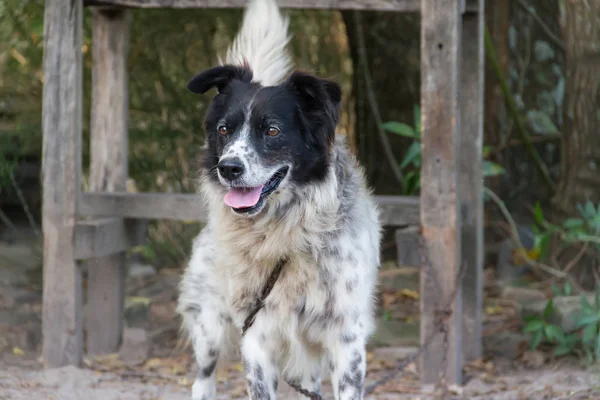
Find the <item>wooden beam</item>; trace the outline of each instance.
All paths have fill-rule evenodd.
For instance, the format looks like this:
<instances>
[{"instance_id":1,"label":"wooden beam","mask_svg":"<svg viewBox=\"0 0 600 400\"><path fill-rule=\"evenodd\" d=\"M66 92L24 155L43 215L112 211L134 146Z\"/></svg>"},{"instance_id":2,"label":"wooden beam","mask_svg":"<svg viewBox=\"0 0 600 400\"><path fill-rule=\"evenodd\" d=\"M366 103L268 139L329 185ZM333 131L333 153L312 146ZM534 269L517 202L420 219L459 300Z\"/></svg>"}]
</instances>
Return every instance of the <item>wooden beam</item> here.
<instances>
[{"instance_id":1,"label":"wooden beam","mask_svg":"<svg viewBox=\"0 0 600 400\"><path fill-rule=\"evenodd\" d=\"M87 192L82 195L79 211L80 216L102 217L107 216L118 216L128 218L155 219L184 220L205 222L207 218L207 213L198 195L192 194L170 193L93 193ZM414 225L419 224L419 199L414 197L386 196L375 196L380 210L381 219L385 225L397 226Z\"/></svg>"},{"instance_id":2,"label":"wooden beam","mask_svg":"<svg viewBox=\"0 0 600 400\"><path fill-rule=\"evenodd\" d=\"M47 0L45 4L44 23L44 72L42 120L43 126L42 182L43 196L42 206L43 254L43 311L42 320L43 350L42 357L46 367L58 367L66 365L80 365L82 358L83 339L82 332L82 291L81 270L75 262L73 238L76 223L77 199L80 190L82 109L82 64L83 10L82 3L78 1Z\"/></svg>"},{"instance_id":3,"label":"wooden beam","mask_svg":"<svg viewBox=\"0 0 600 400\"><path fill-rule=\"evenodd\" d=\"M420 0L279 0L278 3L282 8L303 9L311 9L370 10L404 12L420 12ZM137 8L242 8L247 5L249 0L84 0L85 6L113 6Z\"/></svg>"},{"instance_id":4,"label":"wooden beam","mask_svg":"<svg viewBox=\"0 0 600 400\"><path fill-rule=\"evenodd\" d=\"M124 252L129 249L136 246L142 245L146 242L147 220L123 220L123 218L114 218L106 217L80 221L76 224L74 247L75 245L75 258L78 260L95 259L88 262L88 267L104 269L106 267L97 261L100 258L118 253Z\"/></svg>"},{"instance_id":5,"label":"wooden beam","mask_svg":"<svg viewBox=\"0 0 600 400\"><path fill-rule=\"evenodd\" d=\"M459 95L461 44L461 0L421 0L421 79L422 131L421 204L420 211L425 263L421 270L421 344L427 346L421 358L421 383L426 384L436 383L443 379L450 384L454 383L461 384L462 361L461 338L461 299L458 276L461 263L459 197L457 177L459 157L460 124Z\"/></svg>"},{"instance_id":6,"label":"wooden beam","mask_svg":"<svg viewBox=\"0 0 600 400\"><path fill-rule=\"evenodd\" d=\"M91 122L90 175L90 187L92 191L104 192L125 191L128 172L128 86L127 63L129 44L130 10L93 10L93 50ZM106 255L88 260L88 274L87 353L92 354L104 354L116 352L121 342L123 327L123 315L125 291L125 252L111 252ZM102 245L97 241L110 240L104 245L114 248L117 237L107 237L102 235L111 231L94 229L99 236L92 241L96 245ZM112 228L123 225L123 219L114 221ZM122 250L126 249L125 242Z\"/></svg>"},{"instance_id":7,"label":"wooden beam","mask_svg":"<svg viewBox=\"0 0 600 400\"><path fill-rule=\"evenodd\" d=\"M207 219L207 215L199 196L191 194L171 193L119 193L83 193L78 215L95 217L106 216L116 216L132 218L200 221L204 223Z\"/></svg>"},{"instance_id":8,"label":"wooden beam","mask_svg":"<svg viewBox=\"0 0 600 400\"><path fill-rule=\"evenodd\" d=\"M483 185L482 166L484 83L484 47L483 40L484 18L484 0L479 0L478 12L464 14L463 19L461 85L461 134L460 147L462 154L460 161L460 171L458 185L461 194L462 242L461 253L465 271L462 290L463 318L463 357L465 361L472 361L482 356L482 320L483 298Z\"/></svg>"}]
</instances>

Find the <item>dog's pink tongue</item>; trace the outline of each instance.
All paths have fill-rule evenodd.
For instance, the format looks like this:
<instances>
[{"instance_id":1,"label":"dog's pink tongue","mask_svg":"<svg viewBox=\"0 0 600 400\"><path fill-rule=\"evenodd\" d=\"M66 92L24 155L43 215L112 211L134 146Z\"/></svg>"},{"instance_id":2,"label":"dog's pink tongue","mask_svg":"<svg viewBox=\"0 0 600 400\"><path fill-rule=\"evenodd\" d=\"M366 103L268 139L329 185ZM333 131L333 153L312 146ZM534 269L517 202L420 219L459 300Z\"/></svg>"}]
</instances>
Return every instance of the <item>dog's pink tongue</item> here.
<instances>
[{"instance_id":1,"label":"dog's pink tongue","mask_svg":"<svg viewBox=\"0 0 600 400\"><path fill-rule=\"evenodd\" d=\"M226 194L224 198L225 204L231 207L236 208L245 208L255 206L259 201L263 186L260 186L255 188L231 188Z\"/></svg>"}]
</instances>

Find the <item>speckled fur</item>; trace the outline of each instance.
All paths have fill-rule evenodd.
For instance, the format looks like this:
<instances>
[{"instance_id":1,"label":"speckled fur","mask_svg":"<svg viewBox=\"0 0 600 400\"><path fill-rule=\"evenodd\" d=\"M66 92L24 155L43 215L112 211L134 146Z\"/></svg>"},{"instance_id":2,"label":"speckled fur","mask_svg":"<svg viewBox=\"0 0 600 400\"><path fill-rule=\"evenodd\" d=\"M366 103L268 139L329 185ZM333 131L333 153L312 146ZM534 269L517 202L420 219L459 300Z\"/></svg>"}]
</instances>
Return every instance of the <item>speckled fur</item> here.
<instances>
[{"instance_id":1,"label":"speckled fur","mask_svg":"<svg viewBox=\"0 0 600 400\"><path fill-rule=\"evenodd\" d=\"M240 218L223 204L224 189L206 178L201 188L210 210L209 222L195 241L191 261L182 281L179 309L183 316L185 327L192 339L200 371L211 372L218 355L226 352L232 343L226 338L235 338L267 278L279 259L286 256L290 259L252 327L241 342L242 355L249 370L254 370L249 381L251 399L275 399L275 381L280 376L300 382L305 389L318 390L324 370L331 372L336 399L361 399L365 367L365 343L373 329L373 307L379 256L380 229L375 204L366 188L362 174L342 142L338 140L333 150L335 160L325 181L319 185L300 188L287 187L280 189L260 215L252 219ZM202 394L193 398L214 399L214 375L201 373L195 385Z\"/></svg>"},{"instance_id":2,"label":"speckled fur","mask_svg":"<svg viewBox=\"0 0 600 400\"><path fill-rule=\"evenodd\" d=\"M218 360L237 348L242 353L250 400L275 400L279 378L295 382L307 390L319 391L323 374L330 373L336 400L362 400L366 364L365 345L374 328L373 310L379 257L380 227L377 209L361 170L342 138L338 137L329 148L329 164L325 178L315 182L297 185L287 178L268 199L263 210L255 216L245 217L234 213L222 200L228 189L217 180L210 178L211 170L202 171L200 194L209 211L209 221L194 242L191 259L181 282L178 310L183 318L183 325L193 344L199 372L192 389L192 398L198 400L216 400L215 366ZM265 305L244 337L240 339L241 328L268 277L279 260L285 256L288 260Z\"/></svg>"}]
</instances>

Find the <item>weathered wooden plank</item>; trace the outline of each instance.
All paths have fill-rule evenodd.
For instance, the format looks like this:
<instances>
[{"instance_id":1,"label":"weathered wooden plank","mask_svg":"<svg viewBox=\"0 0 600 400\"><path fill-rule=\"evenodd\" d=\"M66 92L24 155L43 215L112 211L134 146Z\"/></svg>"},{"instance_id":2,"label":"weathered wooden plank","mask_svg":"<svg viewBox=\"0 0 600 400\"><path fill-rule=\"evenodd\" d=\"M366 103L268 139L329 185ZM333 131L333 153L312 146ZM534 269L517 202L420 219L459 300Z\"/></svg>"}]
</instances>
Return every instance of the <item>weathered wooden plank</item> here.
<instances>
[{"instance_id":1,"label":"weathered wooden plank","mask_svg":"<svg viewBox=\"0 0 600 400\"><path fill-rule=\"evenodd\" d=\"M483 232L482 159L484 100L483 94L484 68L484 49L483 40L484 18L484 0L478 0L478 12L465 14L463 18L461 85L461 134L460 147L462 154L460 161L459 188L460 193L462 226L461 251L465 271L462 290L463 318L462 332L464 361L472 361L481 357L482 353L483 268Z\"/></svg>"},{"instance_id":2,"label":"weathered wooden plank","mask_svg":"<svg viewBox=\"0 0 600 400\"><path fill-rule=\"evenodd\" d=\"M421 67L422 143L421 196L420 211L425 263L422 268L421 284L421 338L422 346L433 336L421 359L421 383L428 384L438 382L442 377L449 383L461 383L462 356L461 343L461 292L456 288L461 261L460 250L460 238L459 193L457 189L460 132L459 89L461 46L461 0L421 0Z\"/></svg>"},{"instance_id":3,"label":"weathered wooden plank","mask_svg":"<svg viewBox=\"0 0 600 400\"><path fill-rule=\"evenodd\" d=\"M82 3L77 1L47 0L45 4L44 25L44 73L42 121L43 127L42 183L43 193L42 210L43 248L43 313L42 317L43 349L43 359L46 367L57 367L67 365L80 365L82 358L82 291L81 270L75 262L73 240L76 221L77 197L80 190L82 109L82 39L83 33L82 18L83 12Z\"/></svg>"},{"instance_id":4,"label":"weathered wooden plank","mask_svg":"<svg viewBox=\"0 0 600 400\"><path fill-rule=\"evenodd\" d=\"M130 10L93 10L93 61L92 76L90 189L94 191L109 192L125 190L128 168L128 85L127 64L129 40ZM87 350L89 354L102 354L116 352L121 342L123 326L125 252L121 252L87 260L88 276ZM96 240L102 240L102 235Z\"/></svg>"},{"instance_id":5,"label":"weathered wooden plank","mask_svg":"<svg viewBox=\"0 0 600 400\"><path fill-rule=\"evenodd\" d=\"M420 0L279 0L278 3L282 8L303 9L335 9L348 10L352 9L361 10L371 10L405 12L418 12L420 9ZM85 6L114 6L139 8L244 8L249 0L84 0Z\"/></svg>"},{"instance_id":6,"label":"weathered wooden plank","mask_svg":"<svg viewBox=\"0 0 600 400\"><path fill-rule=\"evenodd\" d=\"M309 9L372 10L396 12L420 12L420 0L281 0L277 3L283 8L298 9ZM85 6L108 7L155 8L241 8L247 4L247 0L84 0ZM476 11L476 5L478 0L462 0L467 3L463 6L468 11Z\"/></svg>"},{"instance_id":7,"label":"weathered wooden plank","mask_svg":"<svg viewBox=\"0 0 600 400\"><path fill-rule=\"evenodd\" d=\"M118 253L124 252L130 248L144 244L146 240L146 236L144 230L147 229L147 221L143 220L123 220L123 218L117 218L106 217L101 218L79 221L76 226L74 247L76 260L83 260L95 258L99 258ZM104 268L97 260L91 260L88 266Z\"/></svg>"},{"instance_id":8,"label":"weathered wooden plank","mask_svg":"<svg viewBox=\"0 0 600 400\"><path fill-rule=\"evenodd\" d=\"M117 216L129 218L178 220L206 222L207 218L207 211L198 196L193 194L169 193L95 193L85 192L82 197L79 210L79 215L96 217L109 216ZM414 197L384 196L375 196L380 210L381 219L385 225L397 226L414 225L419 224L419 199Z\"/></svg>"}]
</instances>

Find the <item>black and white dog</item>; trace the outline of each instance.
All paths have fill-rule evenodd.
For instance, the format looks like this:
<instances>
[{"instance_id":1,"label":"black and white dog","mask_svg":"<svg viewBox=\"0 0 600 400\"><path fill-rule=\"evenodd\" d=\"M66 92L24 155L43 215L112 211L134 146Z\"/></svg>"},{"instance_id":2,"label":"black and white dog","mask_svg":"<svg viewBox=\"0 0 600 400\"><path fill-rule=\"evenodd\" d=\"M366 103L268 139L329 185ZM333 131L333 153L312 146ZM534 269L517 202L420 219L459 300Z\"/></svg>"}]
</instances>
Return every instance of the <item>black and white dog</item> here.
<instances>
[{"instance_id":1,"label":"black and white dog","mask_svg":"<svg viewBox=\"0 0 600 400\"><path fill-rule=\"evenodd\" d=\"M216 400L215 366L228 349L241 350L250 400L275 400L278 379L284 379L310 391L319 392L323 372L330 371L335 400L362 400L366 365L365 344L374 328L374 300L379 259L380 226L377 208L360 169L343 141L335 136L341 93L339 84L302 72L289 73L293 63L286 49L289 39L287 18L282 16L275 0L251 0L246 10L241 30L227 53L225 62L194 77L187 86L193 93L204 93L215 87L218 91L205 116L206 145L200 190L208 209L209 221L194 242L193 253L181 283L178 310L192 342L199 371L192 389L192 399ZM273 271L282 261L281 273L245 336L239 334Z\"/></svg>"}]
</instances>

